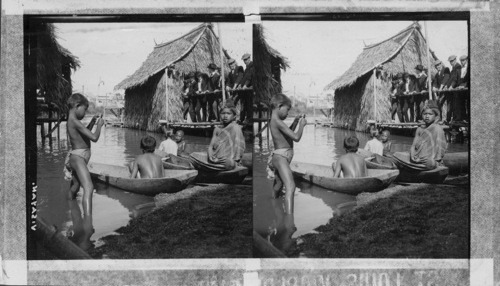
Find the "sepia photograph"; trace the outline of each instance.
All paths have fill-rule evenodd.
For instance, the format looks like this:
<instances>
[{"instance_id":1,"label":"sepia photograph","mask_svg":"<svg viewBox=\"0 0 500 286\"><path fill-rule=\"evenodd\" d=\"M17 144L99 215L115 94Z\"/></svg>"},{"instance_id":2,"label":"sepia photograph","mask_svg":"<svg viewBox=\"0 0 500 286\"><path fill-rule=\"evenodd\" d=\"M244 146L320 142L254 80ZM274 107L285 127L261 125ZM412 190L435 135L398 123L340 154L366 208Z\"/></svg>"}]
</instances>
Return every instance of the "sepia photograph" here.
<instances>
[{"instance_id":1,"label":"sepia photograph","mask_svg":"<svg viewBox=\"0 0 500 286\"><path fill-rule=\"evenodd\" d=\"M498 266L500 224L497 215L499 175L496 131L499 87L498 16L500 5L494 1L202 1L155 1L5 0L0 7L0 204L1 285L246 285L277 286L500 285Z\"/></svg>"},{"instance_id":2,"label":"sepia photograph","mask_svg":"<svg viewBox=\"0 0 500 286\"><path fill-rule=\"evenodd\" d=\"M255 257L346 258L468 258L470 230L470 191L469 168L470 133L469 82L470 77L468 19L449 21L418 20L396 21L263 21L254 40L255 67L257 74L266 76L261 83L256 76L255 88L258 95L266 97L265 115L268 121L255 127L254 186L255 209L254 214Z\"/></svg>"},{"instance_id":3,"label":"sepia photograph","mask_svg":"<svg viewBox=\"0 0 500 286\"><path fill-rule=\"evenodd\" d=\"M28 39L27 55L36 70L27 70L35 78L26 78L26 84L36 90L36 114L28 114L36 124L36 178L37 184L36 259L59 259L204 258L252 257L252 129L250 125L253 72L251 26L241 23L88 23L53 23L37 19L29 22L25 32Z\"/></svg>"}]
</instances>

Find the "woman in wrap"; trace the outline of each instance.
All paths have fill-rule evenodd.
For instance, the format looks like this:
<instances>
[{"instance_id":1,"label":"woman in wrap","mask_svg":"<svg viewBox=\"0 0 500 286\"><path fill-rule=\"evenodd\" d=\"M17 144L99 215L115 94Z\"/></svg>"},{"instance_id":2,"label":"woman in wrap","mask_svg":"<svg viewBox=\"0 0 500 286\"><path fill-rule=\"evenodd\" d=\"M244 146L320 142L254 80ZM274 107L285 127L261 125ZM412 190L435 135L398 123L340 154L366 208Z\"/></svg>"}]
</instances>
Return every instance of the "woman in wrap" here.
<instances>
[{"instance_id":1,"label":"woman in wrap","mask_svg":"<svg viewBox=\"0 0 500 286\"><path fill-rule=\"evenodd\" d=\"M442 126L437 123L439 121L440 113L438 107L429 105L423 109L422 116L425 126L417 129L410 152L395 152L392 158L394 162L399 169L403 168L411 170L420 171L431 170L443 165L443 158L447 148L447 144L444 132Z\"/></svg>"},{"instance_id":2,"label":"woman in wrap","mask_svg":"<svg viewBox=\"0 0 500 286\"><path fill-rule=\"evenodd\" d=\"M215 127L210 145L209 145L207 153L199 153L195 152L190 155L192 162L196 169L201 169L208 172L231 170L235 168L239 164L245 149L245 142L241 126L236 123L235 120L237 111L232 100L227 100L225 104L220 111L222 127Z\"/></svg>"}]
</instances>

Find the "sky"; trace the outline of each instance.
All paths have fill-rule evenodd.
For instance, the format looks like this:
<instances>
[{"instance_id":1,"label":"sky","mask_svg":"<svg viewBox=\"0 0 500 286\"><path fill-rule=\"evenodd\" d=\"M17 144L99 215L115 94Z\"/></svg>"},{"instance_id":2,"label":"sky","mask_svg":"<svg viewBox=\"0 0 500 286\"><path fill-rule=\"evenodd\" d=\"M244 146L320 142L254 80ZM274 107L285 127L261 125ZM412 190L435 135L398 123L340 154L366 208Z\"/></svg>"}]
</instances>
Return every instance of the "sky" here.
<instances>
[{"instance_id":1,"label":"sky","mask_svg":"<svg viewBox=\"0 0 500 286\"><path fill-rule=\"evenodd\" d=\"M74 92L81 92L83 88L86 94L103 95L113 92L115 86L129 75L133 74L141 65L153 50L155 45L175 39L190 31L202 23L55 23L59 43L73 54L78 57L82 66L72 75L73 87ZM235 58L239 65L245 66L240 57L245 53L251 53L252 47L252 31L251 24L239 23L221 23L220 27L223 46L231 57ZM214 32L218 35L218 27L214 24ZM98 85L101 80L105 83Z\"/></svg>"},{"instance_id":2,"label":"sky","mask_svg":"<svg viewBox=\"0 0 500 286\"><path fill-rule=\"evenodd\" d=\"M269 44L290 60L290 67L282 75L283 92L289 95L295 94L300 97L310 95L314 96L322 91L326 85L343 74L354 62L357 57L362 51L364 46L380 42L394 35L412 24L412 21L359 21L325 22L278 21L274 22L263 22L266 35ZM468 54L468 30L466 21L427 21L428 36L431 49L435 52L437 57L449 67L448 56L453 55L459 56ZM424 22L420 22L423 35L425 36Z\"/></svg>"}]
</instances>

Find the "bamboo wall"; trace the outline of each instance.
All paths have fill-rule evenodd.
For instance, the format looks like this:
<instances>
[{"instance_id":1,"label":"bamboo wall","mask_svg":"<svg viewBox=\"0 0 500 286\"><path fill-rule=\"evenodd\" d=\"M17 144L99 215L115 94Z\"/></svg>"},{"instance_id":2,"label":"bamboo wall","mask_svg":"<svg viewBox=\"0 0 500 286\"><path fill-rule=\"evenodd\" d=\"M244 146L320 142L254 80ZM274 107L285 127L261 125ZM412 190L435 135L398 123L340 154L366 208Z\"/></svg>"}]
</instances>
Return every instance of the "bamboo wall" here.
<instances>
[{"instance_id":1,"label":"bamboo wall","mask_svg":"<svg viewBox=\"0 0 500 286\"><path fill-rule=\"evenodd\" d=\"M374 107L375 109L374 96L373 73L370 73L358 79L354 85L335 91L334 99L335 103L333 122L334 126L359 131L366 131L367 126L367 120L375 120ZM378 122L382 122L390 120L390 95L391 82L386 77L382 77L378 74L376 82L376 93L377 107L376 114Z\"/></svg>"},{"instance_id":2,"label":"bamboo wall","mask_svg":"<svg viewBox=\"0 0 500 286\"><path fill-rule=\"evenodd\" d=\"M124 127L137 128L142 130L155 131L159 130L159 120L165 120L165 73L160 73L150 78L145 84L138 87L130 88L125 91L124 122ZM175 76L169 79L168 89L169 107L169 113L168 122L179 122L182 118L182 101L181 97L182 85L182 80Z\"/></svg>"}]
</instances>

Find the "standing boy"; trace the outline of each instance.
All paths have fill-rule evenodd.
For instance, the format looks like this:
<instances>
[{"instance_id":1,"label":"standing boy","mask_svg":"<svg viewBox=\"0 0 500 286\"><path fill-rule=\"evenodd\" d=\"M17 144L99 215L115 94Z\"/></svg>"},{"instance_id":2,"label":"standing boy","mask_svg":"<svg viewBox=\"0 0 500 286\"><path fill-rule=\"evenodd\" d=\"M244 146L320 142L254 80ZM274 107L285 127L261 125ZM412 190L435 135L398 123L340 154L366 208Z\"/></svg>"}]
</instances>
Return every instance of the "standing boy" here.
<instances>
[{"instance_id":1,"label":"standing boy","mask_svg":"<svg viewBox=\"0 0 500 286\"><path fill-rule=\"evenodd\" d=\"M71 144L71 150L69 153L69 165L73 173L69 196L70 199L75 199L80 187L83 186L83 197L82 201L84 216L92 216L92 199L93 185L87 165L90 159L91 154L90 149L90 141L95 142L99 139L101 128L104 123L101 117L97 121L97 127L94 133L82 124L81 121L84 117L89 105L88 100L82 94L75 93L67 100L70 108L67 123L67 131Z\"/></svg>"},{"instance_id":2,"label":"standing boy","mask_svg":"<svg viewBox=\"0 0 500 286\"><path fill-rule=\"evenodd\" d=\"M344 139L344 146L346 154L341 156L337 162L332 165L334 172L334 178L340 178L340 173L342 172L344 178L350 178L367 177L367 170L366 163L363 156L356 154L358 150L359 144L359 140L354 136L352 136Z\"/></svg>"},{"instance_id":3,"label":"standing boy","mask_svg":"<svg viewBox=\"0 0 500 286\"><path fill-rule=\"evenodd\" d=\"M304 127L307 123L306 119L302 117L299 120L297 117L292 126L288 127L283 121L287 118L289 110L291 109L291 101L285 94L275 94L271 100L272 116L271 114L270 128L275 149L272 153L271 163L275 170L275 180L273 186L275 199L279 195L284 184L285 187L285 212L289 214L293 213L295 184L291 169L289 165L293 157L293 141L297 142L301 139ZM293 132L298 122L299 128L297 132Z\"/></svg>"}]
</instances>

